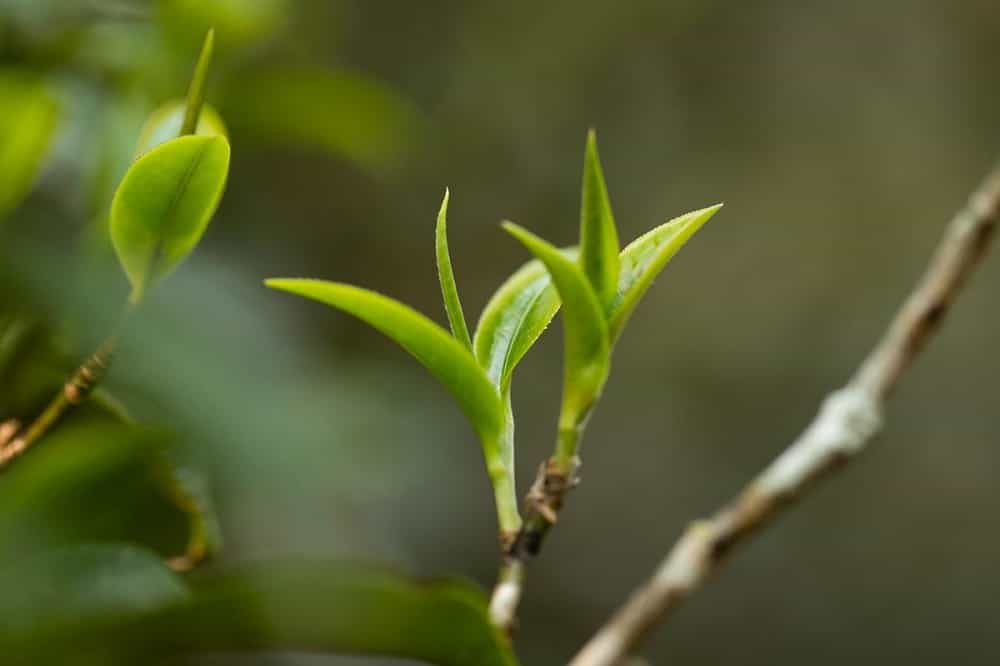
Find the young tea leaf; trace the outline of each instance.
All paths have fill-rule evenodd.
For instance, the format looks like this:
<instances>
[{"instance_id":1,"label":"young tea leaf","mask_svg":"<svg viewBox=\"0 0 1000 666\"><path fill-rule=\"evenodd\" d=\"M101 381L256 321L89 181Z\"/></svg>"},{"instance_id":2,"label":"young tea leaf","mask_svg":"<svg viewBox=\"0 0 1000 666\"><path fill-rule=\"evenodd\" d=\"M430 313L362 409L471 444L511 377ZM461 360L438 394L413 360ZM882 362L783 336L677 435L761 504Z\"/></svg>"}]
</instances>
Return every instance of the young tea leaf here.
<instances>
[{"instance_id":1,"label":"young tea leaf","mask_svg":"<svg viewBox=\"0 0 1000 666\"><path fill-rule=\"evenodd\" d=\"M220 136L187 136L166 142L144 155L132 165L120 184L112 202L110 226L112 240L120 261L132 284L132 302L138 302L150 284L168 273L190 253L200 240L222 196L228 173L230 150L227 139Z\"/></svg>"},{"instance_id":2,"label":"young tea leaf","mask_svg":"<svg viewBox=\"0 0 1000 666\"><path fill-rule=\"evenodd\" d=\"M597 149L596 134L592 129L588 134L583 172L580 233L580 259L585 273L604 307L608 307L615 296L619 270L619 256L618 237Z\"/></svg>"},{"instance_id":3,"label":"young tea leaf","mask_svg":"<svg viewBox=\"0 0 1000 666\"><path fill-rule=\"evenodd\" d=\"M327 304L356 316L392 339L413 356L445 386L457 401L484 443L495 441L502 428L502 406L498 391L489 381L471 353L442 328L428 318L409 307L376 292L345 284L309 279L270 279L265 282L268 287L288 292Z\"/></svg>"},{"instance_id":4,"label":"young tea leaf","mask_svg":"<svg viewBox=\"0 0 1000 666\"><path fill-rule=\"evenodd\" d=\"M436 234L436 256L439 280L446 312L453 335L462 344L471 351L472 345L464 314L459 297L450 257L447 236L447 211L450 191L446 190L437 219Z\"/></svg>"},{"instance_id":5,"label":"young tea leaf","mask_svg":"<svg viewBox=\"0 0 1000 666\"><path fill-rule=\"evenodd\" d=\"M616 294L608 312L609 329L612 341L616 340L638 302L657 276L676 253L723 205L717 205L690 212L672 220L644 234L628 245L621 253L621 273Z\"/></svg>"},{"instance_id":6,"label":"young tea leaf","mask_svg":"<svg viewBox=\"0 0 1000 666\"><path fill-rule=\"evenodd\" d=\"M515 367L547 327L560 307L559 296L544 265L539 260L533 260L516 271L494 294L484 309L475 331L474 348L477 359L493 383L504 393L508 391L512 375Z\"/></svg>"},{"instance_id":7,"label":"young tea leaf","mask_svg":"<svg viewBox=\"0 0 1000 666\"><path fill-rule=\"evenodd\" d=\"M163 105L151 113L142 127L136 155L141 156L161 144L180 136L186 110L186 103L182 100L174 100ZM197 128L194 134L205 136L217 136L228 137L227 129L221 116L211 105L203 104Z\"/></svg>"},{"instance_id":8,"label":"young tea leaf","mask_svg":"<svg viewBox=\"0 0 1000 666\"><path fill-rule=\"evenodd\" d=\"M577 421L584 418L601 391L609 370L609 337L603 310L597 296L580 267L552 245L517 225L508 222L503 226L544 264L549 273L562 301L565 333L565 345L563 412L561 420Z\"/></svg>"},{"instance_id":9,"label":"young tea leaf","mask_svg":"<svg viewBox=\"0 0 1000 666\"><path fill-rule=\"evenodd\" d=\"M41 81L16 70L0 71L0 220L16 207L27 193L38 174L43 159L49 147L58 119L58 104Z\"/></svg>"},{"instance_id":10,"label":"young tea leaf","mask_svg":"<svg viewBox=\"0 0 1000 666\"><path fill-rule=\"evenodd\" d=\"M184 119L179 135L187 135L195 133L198 126L205 95L205 86L214 50L215 34L214 29L208 29L192 78L187 96Z\"/></svg>"}]
</instances>

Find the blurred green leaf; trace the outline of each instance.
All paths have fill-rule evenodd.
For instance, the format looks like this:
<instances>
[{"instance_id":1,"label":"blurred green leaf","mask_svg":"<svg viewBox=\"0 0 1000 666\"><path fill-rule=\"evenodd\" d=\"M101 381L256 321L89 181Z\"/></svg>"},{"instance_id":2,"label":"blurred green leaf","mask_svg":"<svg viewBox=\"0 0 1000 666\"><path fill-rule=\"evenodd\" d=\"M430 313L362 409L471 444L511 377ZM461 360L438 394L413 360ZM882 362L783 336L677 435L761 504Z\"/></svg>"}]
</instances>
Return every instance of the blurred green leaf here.
<instances>
[{"instance_id":1,"label":"blurred green leaf","mask_svg":"<svg viewBox=\"0 0 1000 666\"><path fill-rule=\"evenodd\" d=\"M0 630L0 645L22 642L30 649L44 649L44 643L68 635L75 635L101 627L111 627L123 621L189 600L189 593L183 582L167 568L156 554L135 547L115 544L87 544L59 548L35 554L32 558L0 565L0 585L5 592L0 597L0 614L5 618Z\"/></svg>"},{"instance_id":2,"label":"blurred green leaf","mask_svg":"<svg viewBox=\"0 0 1000 666\"><path fill-rule=\"evenodd\" d=\"M169 141L152 150L135 162L126 174L115 195L111 211L111 235L116 251L133 287L132 301L137 302L151 283L167 274L193 250L204 232L222 196L228 173L230 150L227 139L220 136L188 136Z\"/></svg>"},{"instance_id":3,"label":"blurred green leaf","mask_svg":"<svg viewBox=\"0 0 1000 666\"><path fill-rule=\"evenodd\" d=\"M66 544L110 540L145 544L171 556L181 551L189 530L189 518L164 494L156 476L164 462L161 451L166 442L161 434L109 422L108 417L87 406L83 407L57 426L36 447L5 469L0 478L0 561L19 558Z\"/></svg>"},{"instance_id":4,"label":"blurred green leaf","mask_svg":"<svg viewBox=\"0 0 1000 666\"><path fill-rule=\"evenodd\" d=\"M520 268L495 292L484 309L476 328L474 346L476 357L493 383L505 394L508 390L515 367L547 327L560 307L559 296L544 265L539 260L533 260Z\"/></svg>"},{"instance_id":5,"label":"blurred green leaf","mask_svg":"<svg viewBox=\"0 0 1000 666\"><path fill-rule=\"evenodd\" d=\"M597 296L580 267L551 244L517 225L507 222L503 226L544 264L549 273L562 301L565 333L565 346L563 412L560 418L560 427L575 427L584 418L599 395L609 372L609 336L603 310Z\"/></svg>"},{"instance_id":6,"label":"blurred green leaf","mask_svg":"<svg viewBox=\"0 0 1000 666\"><path fill-rule=\"evenodd\" d=\"M637 304L657 276L676 253L723 205L717 205L687 213L664 224L644 234L628 245L621 253L621 272L616 295L608 310L609 329L612 341L616 340Z\"/></svg>"},{"instance_id":7,"label":"blurred green leaf","mask_svg":"<svg viewBox=\"0 0 1000 666\"><path fill-rule=\"evenodd\" d=\"M205 97L205 88L214 50L215 36L214 29L210 28L207 32L191 80L185 106L185 114L179 135L195 134L199 126L199 121Z\"/></svg>"},{"instance_id":8,"label":"blurred green leaf","mask_svg":"<svg viewBox=\"0 0 1000 666\"><path fill-rule=\"evenodd\" d=\"M580 260L585 273L605 309L610 305L615 296L619 272L619 254L618 237L597 149L596 134L592 129L588 134L585 154L582 187L580 235Z\"/></svg>"},{"instance_id":9,"label":"blurred green leaf","mask_svg":"<svg viewBox=\"0 0 1000 666\"><path fill-rule=\"evenodd\" d=\"M489 622L486 598L478 587L459 579L417 580L371 565L340 562L301 562L250 565L195 586L195 601L157 619L160 635L167 635L185 652L233 650L316 651L409 658L443 666L513 666L517 663L504 638Z\"/></svg>"},{"instance_id":10,"label":"blurred green leaf","mask_svg":"<svg viewBox=\"0 0 1000 666\"><path fill-rule=\"evenodd\" d=\"M41 79L20 71L7 69L0 71L0 220L19 204L35 180L52 139L57 124L59 107Z\"/></svg>"},{"instance_id":11,"label":"blurred green leaf","mask_svg":"<svg viewBox=\"0 0 1000 666\"><path fill-rule=\"evenodd\" d=\"M228 50L237 50L264 42L282 29L294 8L288 0L162 0L157 3L160 21L177 42L176 46L179 52L188 52L198 47L206 29L214 27L221 45Z\"/></svg>"},{"instance_id":12,"label":"blurred green leaf","mask_svg":"<svg viewBox=\"0 0 1000 666\"><path fill-rule=\"evenodd\" d=\"M267 286L325 303L360 318L394 340L430 371L453 395L487 447L495 447L495 440L502 427L502 406L497 389L491 384L471 353L441 327L420 313L386 296L361 288L343 284L311 279L271 279L266 281ZM496 450L488 451L488 458L496 455Z\"/></svg>"},{"instance_id":13,"label":"blurred green leaf","mask_svg":"<svg viewBox=\"0 0 1000 666\"><path fill-rule=\"evenodd\" d=\"M224 87L222 110L231 126L249 138L315 147L352 160L370 169L390 166L398 161L421 132L421 122L415 109L387 86L359 73L329 70L316 67L275 67L270 69L258 69L238 74Z\"/></svg>"},{"instance_id":14,"label":"blurred green leaf","mask_svg":"<svg viewBox=\"0 0 1000 666\"><path fill-rule=\"evenodd\" d=\"M452 267L447 238L447 211L450 193L446 190L438 216L436 230L436 256L439 280L445 307L450 326L454 337L468 349L472 351L472 344L464 314L459 297Z\"/></svg>"},{"instance_id":15,"label":"blurred green leaf","mask_svg":"<svg viewBox=\"0 0 1000 666\"><path fill-rule=\"evenodd\" d=\"M179 136L183 123L187 104L182 100L174 100L163 105L150 114L141 131L136 154L140 156L160 145ZM228 137L227 129L221 116L211 105L203 104L195 134L203 136L217 136Z\"/></svg>"}]
</instances>

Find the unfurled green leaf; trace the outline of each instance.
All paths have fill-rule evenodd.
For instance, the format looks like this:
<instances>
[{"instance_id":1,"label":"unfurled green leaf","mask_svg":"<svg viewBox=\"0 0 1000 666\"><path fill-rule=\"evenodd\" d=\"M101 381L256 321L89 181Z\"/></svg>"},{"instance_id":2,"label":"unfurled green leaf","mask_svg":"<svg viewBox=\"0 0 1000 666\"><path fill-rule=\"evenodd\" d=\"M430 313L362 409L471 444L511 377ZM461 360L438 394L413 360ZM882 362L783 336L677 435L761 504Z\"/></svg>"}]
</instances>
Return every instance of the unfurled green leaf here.
<instances>
[{"instance_id":1,"label":"unfurled green leaf","mask_svg":"<svg viewBox=\"0 0 1000 666\"><path fill-rule=\"evenodd\" d=\"M180 136L185 114L186 105L183 100L174 100L163 105L150 114L141 131L136 154L140 156L161 144ZM227 129L222 118L214 108L207 104L203 104L195 134L203 136L228 136Z\"/></svg>"},{"instance_id":2,"label":"unfurled green leaf","mask_svg":"<svg viewBox=\"0 0 1000 666\"><path fill-rule=\"evenodd\" d=\"M641 236L627 246L621 253L621 272L616 295L608 311L609 328L612 342L618 337L638 302L657 276L676 253L723 205L720 204L687 213L664 224Z\"/></svg>"},{"instance_id":3,"label":"unfurled green leaf","mask_svg":"<svg viewBox=\"0 0 1000 666\"><path fill-rule=\"evenodd\" d=\"M454 337L467 348L471 351L472 345L464 314L459 297L452 267L447 237L447 211L449 199L449 193L446 189L438 216L436 230L436 254L439 282L448 319Z\"/></svg>"},{"instance_id":4,"label":"unfurled green leaf","mask_svg":"<svg viewBox=\"0 0 1000 666\"><path fill-rule=\"evenodd\" d=\"M214 29L208 29L191 81L186 101L185 112L181 129L179 135L187 135L195 133L198 126L205 95L205 86L214 50L215 36Z\"/></svg>"},{"instance_id":5,"label":"unfurled green leaf","mask_svg":"<svg viewBox=\"0 0 1000 666\"><path fill-rule=\"evenodd\" d=\"M603 310L597 296L580 267L554 246L517 225L507 222L503 227L516 238L545 265L562 300L565 335L565 347L563 413L561 420L569 419L575 422L584 418L601 391L609 370L609 337Z\"/></svg>"},{"instance_id":6,"label":"unfurled green leaf","mask_svg":"<svg viewBox=\"0 0 1000 666\"><path fill-rule=\"evenodd\" d=\"M37 177L43 160L50 146L58 117L58 104L39 78L14 70L0 70L0 220L20 203Z\"/></svg>"},{"instance_id":7,"label":"unfurled green leaf","mask_svg":"<svg viewBox=\"0 0 1000 666\"><path fill-rule=\"evenodd\" d=\"M267 286L325 303L356 316L391 338L418 360L451 392L484 442L494 442L502 427L502 411L499 393L489 381L470 351L437 324L411 308L376 292L345 284L309 279L271 279L266 281Z\"/></svg>"},{"instance_id":8,"label":"unfurled green leaf","mask_svg":"<svg viewBox=\"0 0 1000 666\"><path fill-rule=\"evenodd\" d=\"M493 383L504 393L509 389L511 378L515 367L547 327L560 307L559 296L544 265L539 260L533 260L516 271L494 294L484 309L475 331L474 348L477 359Z\"/></svg>"},{"instance_id":9,"label":"unfurled green leaf","mask_svg":"<svg viewBox=\"0 0 1000 666\"><path fill-rule=\"evenodd\" d=\"M110 226L112 240L120 261L132 284L132 302L138 302L152 282L166 275L194 249L204 232L222 196L228 173L230 150L227 139L220 136L187 136L166 142L144 155L133 164L121 182L112 202Z\"/></svg>"},{"instance_id":10,"label":"unfurled green leaf","mask_svg":"<svg viewBox=\"0 0 1000 666\"><path fill-rule=\"evenodd\" d=\"M583 171L580 234L580 260L586 275L604 307L608 307L615 296L619 270L619 256L618 237L601 165L599 159L595 132L591 130L588 134Z\"/></svg>"}]
</instances>

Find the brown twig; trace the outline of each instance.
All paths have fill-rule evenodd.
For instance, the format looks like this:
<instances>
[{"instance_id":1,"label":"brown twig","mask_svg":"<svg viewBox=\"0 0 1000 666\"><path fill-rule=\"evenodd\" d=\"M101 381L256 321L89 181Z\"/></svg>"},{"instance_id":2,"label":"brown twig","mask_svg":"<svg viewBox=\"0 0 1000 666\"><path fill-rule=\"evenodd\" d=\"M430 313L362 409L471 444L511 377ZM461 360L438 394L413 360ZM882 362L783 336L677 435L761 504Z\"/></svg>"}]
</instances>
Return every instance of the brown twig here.
<instances>
[{"instance_id":1,"label":"brown twig","mask_svg":"<svg viewBox=\"0 0 1000 666\"><path fill-rule=\"evenodd\" d=\"M695 522L687 529L650 580L643 584L571 661L571 666L612 666L622 663L654 626L697 590L741 541L755 533L821 478L860 452L879 430L884 402L939 325L956 296L989 247L1000 217L1000 167L996 168L972 196L967 205L952 220L923 277L898 312L884 336L845 387L829 395L811 426L731 503L706 520Z\"/></svg>"}]
</instances>

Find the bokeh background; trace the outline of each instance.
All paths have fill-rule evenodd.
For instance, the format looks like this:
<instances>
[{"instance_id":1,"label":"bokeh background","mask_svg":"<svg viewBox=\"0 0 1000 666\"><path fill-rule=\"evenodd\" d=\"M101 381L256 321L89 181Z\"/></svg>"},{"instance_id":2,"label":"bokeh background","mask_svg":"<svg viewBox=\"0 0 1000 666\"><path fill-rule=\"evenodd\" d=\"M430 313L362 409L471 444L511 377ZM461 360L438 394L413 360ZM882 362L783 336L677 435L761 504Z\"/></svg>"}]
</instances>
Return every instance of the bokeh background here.
<instances>
[{"instance_id":1,"label":"bokeh background","mask_svg":"<svg viewBox=\"0 0 1000 666\"><path fill-rule=\"evenodd\" d=\"M30 370L0 365L0 418L31 413L51 385L99 340L126 288L103 232L110 195L131 154L142 117L164 99L182 96L204 29L214 23L220 44L208 96L229 122L234 158L225 202L197 254L160 289L124 345L107 386L137 419L172 435L175 456L201 475L218 512L224 548L212 566L288 554L374 559L420 575L462 574L490 587L497 563L491 495L473 432L443 389L393 343L345 315L263 289L261 279L275 275L321 277L361 284L394 296L444 322L433 261L433 225L443 189L451 187L450 246L467 315L472 321L497 285L527 258L496 223L510 218L563 245L576 238L584 133L595 126L621 237L626 240L684 211L724 201L727 207L676 257L639 308L616 351L612 376L586 435L582 483L532 571L517 644L524 664L562 664L660 559L688 522L720 505L796 436L826 392L848 378L918 274L944 225L1000 152L1000 8L991 0L881 0L877 2L646 0L619 3L301 0L165 0L153 3L0 0L0 66L42 77L57 107L55 138L36 183L0 228L0 303L7 321L31 322ZM652 664L996 663L1000 656L997 621L1000 422L997 399L1000 261L986 263L951 318L892 401L886 432L869 452L757 539L650 641L644 652ZM561 372L559 321L525 360L514 382L519 484L525 488L553 441ZM356 664L384 662L302 655L239 656L200 659L201 664Z\"/></svg>"}]
</instances>

